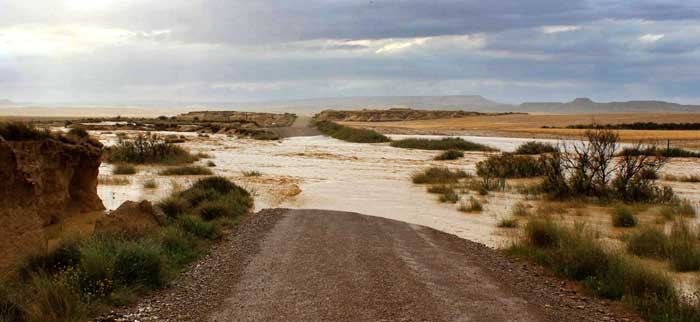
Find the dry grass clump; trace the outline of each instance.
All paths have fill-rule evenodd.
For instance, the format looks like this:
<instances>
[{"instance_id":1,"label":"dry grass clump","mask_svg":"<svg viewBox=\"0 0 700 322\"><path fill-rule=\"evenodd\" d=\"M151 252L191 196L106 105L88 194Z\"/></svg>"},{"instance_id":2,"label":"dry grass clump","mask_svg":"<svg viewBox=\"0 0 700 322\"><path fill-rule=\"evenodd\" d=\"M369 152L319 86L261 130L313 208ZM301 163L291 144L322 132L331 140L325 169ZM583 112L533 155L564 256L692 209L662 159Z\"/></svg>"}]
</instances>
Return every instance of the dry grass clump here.
<instances>
[{"instance_id":1,"label":"dry grass clump","mask_svg":"<svg viewBox=\"0 0 700 322\"><path fill-rule=\"evenodd\" d=\"M458 208L459 211L466 212L482 212L483 210L483 206L481 202L477 199L472 196L471 195L468 201L463 200L460 204Z\"/></svg>"},{"instance_id":2,"label":"dry grass clump","mask_svg":"<svg viewBox=\"0 0 700 322\"><path fill-rule=\"evenodd\" d=\"M530 211L527 205L521 202L515 202L517 203L513 204L512 211L512 215L516 217L527 217L531 215Z\"/></svg>"},{"instance_id":3,"label":"dry grass clump","mask_svg":"<svg viewBox=\"0 0 700 322\"><path fill-rule=\"evenodd\" d=\"M634 227L637 225L638 221L636 217L632 212L632 211L629 207L622 205L618 205L613 209L612 216L612 223L614 227L618 227L627 228Z\"/></svg>"},{"instance_id":4,"label":"dry grass clump","mask_svg":"<svg viewBox=\"0 0 700 322\"><path fill-rule=\"evenodd\" d=\"M262 173L256 170L247 170L242 172L243 176L248 177L257 177L262 176Z\"/></svg>"},{"instance_id":5,"label":"dry grass clump","mask_svg":"<svg viewBox=\"0 0 700 322\"><path fill-rule=\"evenodd\" d=\"M478 176L486 178L526 178L539 177L544 175L544 169L540 161L532 157L524 155L518 155L510 153L505 153L498 155L492 155L487 159L476 164L477 174Z\"/></svg>"},{"instance_id":6,"label":"dry grass clump","mask_svg":"<svg viewBox=\"0 0 700 322\"><path fill-rule=\"evenodd\" d=\"M434 158L434 160L440 161L449 160L455 160L464 157L464 153L462 151L456 150L449 150L443 152Z\"/></svg>"},{"instance_id":7,"label":"dry grass clump","mask_svg":"<svg viewBox=\"0 0 700 322\"><path fill-rule=\"evenodd\" d=\"M700 182L700 176L696 175L689 175L685 176L679 175L681 176L668 174L663 176L663 179L667 181L687 182L688 183L696 183Z\"/></svg>"},{"instance_id":8,"label":"dry grass clump","mask_svg":"<svg viewBox=\"0 0 700 322\"><path fill-rule=\"evenodd\" d=\"M627 248L629 252L638 256L659 258L669 260L672 268L678 272L696 271L700 271L700 234L697 227L692 227L688 224L682 221L678 221L673 224L670 234L666 234L660 227L644 227L633 233L627 241Z\"/></svg>"},{"instance_id":9,"label":"dry grass clump","mask_svg":"<svg viewBox=\"0 0 700 322\"><path fill-rule=\"evenodd\" d=\"M159 172L160 175L169 176L192 175L211 175L214 173L209 169L204 167L198 166L183 166L181 167L168 168Z\"/></svg>"},{"instance_id":10,"label":"dry grass clump","mask_svg":"<svg viewBox=\"0 0 700 322\"><path fill-rule=\"evenodd\" d=\"M455 171L445 167L431 167L422 171L413 173L412 178L413 183L418 184L441 184L456 183L461 179L469 177L469 174L462 170L456 169Z\"/></svg>"},{"instance_id":11,"label":"dry grass clump","mask_svg":"<svg viewBox=\"0 0 700 322\"><path fill-rule=\"evenodd\" d=\"M158 183L154 180L156 179L149 179L145 181L144 180L143 187L146 189L155 189L158 187Z\"/></svg>"},{"instance_id":12,"label":"dry grass clump","mask_svg":"<svg viewBox=\"0 0 700 322\"><path fill-rule=\"evenodd\" d=\"M497 151L497 149L484 145L472 142L459 138L448 137L448 138L438 139L440 140L416 138L410 138L394 141L390 144L394 147L411 149L432 150L447 150L470 151Z\"/></svg>"},{"instance_id":13,"label":"dry grass clump","mask_svg":"<svg viewBox=\"0 0 700 322\"><path fill-rule=\"evenodd\" d=\"M132 175L137 173L137 169L134 165L128 164L118 164L113 167L112 172L115 175Z\"/></svg>"},{"instance_id":14,"label":"dry grass clump","mask_svg":"<svg viewBox=\"0 0 700 322\"><path fill-rule=\"evenodd\" d=\"M517 228L519 224L517 219L511 218L503 218L497 223L497 227L502 228Z\"/></svg>"},{"instance_id":15,"label":"dry grass clump","mask_svg":"<svg viewBox=\"0 0 700 322\"><path fill-rule=\"evenodd\" d=\"M129 185L130 183L129 179L121 177L102 176L98 176L98 184L103 185Z\"/></svg>"},{"instance_id":16,"label":"dry grass clump","mask_svg":"<svg viewBox=\"0 0 700 322\"><path fill-rule=\"evenodd\" d=\"M534 141L530 141L521 145L517 148L515 152L516 154L531 155L535 155L547 153L552 153L559 152L559 149L555 146L549 143L546 143Z\"/></svg>"}]
</instances>

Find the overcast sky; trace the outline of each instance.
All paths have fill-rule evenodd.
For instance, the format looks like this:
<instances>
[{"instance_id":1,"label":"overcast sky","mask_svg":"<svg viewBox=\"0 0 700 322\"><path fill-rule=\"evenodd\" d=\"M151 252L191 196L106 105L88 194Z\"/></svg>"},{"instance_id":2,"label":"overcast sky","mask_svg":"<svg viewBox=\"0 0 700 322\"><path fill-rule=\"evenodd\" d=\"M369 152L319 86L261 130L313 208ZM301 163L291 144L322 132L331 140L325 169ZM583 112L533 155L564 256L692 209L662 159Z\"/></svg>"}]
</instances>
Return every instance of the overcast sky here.
<instances>
[{"instance_id":1,"label":"overcast sky","mask_svg":"<svg viewBox=\"0 0 700 322\"><path fill-rule=\"evenodd\" d=\"M565 100L586 96L598 100L658 99L700 104L700 0L487 0L167 0L0 0L0 97L20 101L45 102L121 102L133 100L250 101L320 97L394 95L447 95L478 94L502 102Z\"/></svg>"}]
</instances>

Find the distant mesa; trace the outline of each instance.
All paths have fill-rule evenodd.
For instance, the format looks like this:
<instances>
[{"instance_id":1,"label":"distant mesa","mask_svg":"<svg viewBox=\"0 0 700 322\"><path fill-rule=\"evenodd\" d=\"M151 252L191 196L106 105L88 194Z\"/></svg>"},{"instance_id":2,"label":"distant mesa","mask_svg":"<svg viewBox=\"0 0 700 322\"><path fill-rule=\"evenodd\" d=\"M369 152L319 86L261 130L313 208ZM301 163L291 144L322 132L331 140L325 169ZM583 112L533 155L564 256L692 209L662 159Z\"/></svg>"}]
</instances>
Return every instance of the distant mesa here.
<instances>
[{"instance_id":1,"label":"distant mesa","mask_svg":"<svg viewBox=\"0 0 700 322\"><path fill-rule=\"evenodd\" d=\"M563 113L638 113L661 112L700 112L700 105L685 105L661 101L633 101L617 102L599 103L587 98L576 98L575 100L566 103L552 102L540 102L524 103L515 109L522 112L540 112Z\"/></svg>"}]
</instances>

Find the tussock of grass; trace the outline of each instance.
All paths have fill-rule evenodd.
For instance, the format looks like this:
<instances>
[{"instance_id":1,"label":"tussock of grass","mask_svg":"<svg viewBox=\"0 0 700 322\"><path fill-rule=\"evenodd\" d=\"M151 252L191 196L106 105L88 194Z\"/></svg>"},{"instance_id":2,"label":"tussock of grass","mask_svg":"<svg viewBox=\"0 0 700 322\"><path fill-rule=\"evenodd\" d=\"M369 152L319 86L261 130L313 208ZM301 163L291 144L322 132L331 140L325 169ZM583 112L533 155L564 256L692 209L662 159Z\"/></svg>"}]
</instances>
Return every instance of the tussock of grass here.
<instances>
[{"instance_id":1,"label":"tussock of grass","mask_svg":"<svg viewBox=\"0 0 700 322\"><path fill-rule=\"evenodd\" d=\"M98 184L103 185L129 185L130 183L129 179L121 177L100 176L98 178Z\"/></svg>"},{"instance_id":2,"label":"tussock of grass","mask_svg":"<svg viewBox=\"0 0 700 322\"><path fill-rule=\"evenodd\" d=\"M460 204L458 208L459 211L466 212L479 212L483 211L483 206L481 202L477 199L472 196L471 196L468 201L463 200Z\"/></svg>"},{"instance_id":3,"label":"tussock of grass","mask_svg":"<svg viewBox=\"0 0 700 322\"><path fill-rule=\"evenodd\" d=\"M559 152L559 149L553 145L548 143L544 143L535 141L530 141L521 145L516 149L515 154L530 155L535 155L547 153L552 153Z\"/></svg>"},{"instance_id":4,"label":"tussock of grass","mask_svg":"<svg viewBox=\"0 0 700 322\"><path fill-rule=\"evenodd\" d=\"M146 180L143 184L143 187L146 189L156 189L158 186L157 182L153 179L148 179L150 180Z\"/></svg>"},{"instance_id":5,"label":"tussock of grass","mask_svg":"<svg viewBox=\"0 0 700 322\"><path fill-rule=\"evenodd\" d=\"M631 253L638 256L665 258L668 254L670 242L668 237L660 228L648 226L650 227L643 227L631 235L627 241L627 250Z\"/></svg>"},{"instance_id":6,"label":"tussock of grass","mask_svg":"<svg viewBox=\"0 0 700 322\"><path fill-rule=\"evenodd\" d=\"M462 170L451 170L445 167L431 167L419 172L417 172L412 174L412 179L413 183L418 184L437 184L456 183L461 179L469 177L467 173Z\"/></svg>"},{"instance_id":7,"label":"tussock of grass","mask_svg":"<svg viewBox=\"0 0 700 322\"><path fill-rule=\"evenodd\" d=\"M340 140L357 143L379 143L392 141L389 138L373 130L353 128L328 121L320 121L315 123L317 129L324 134Z\"/></svg>"},{"instance_id":8,"label":"tussock of grass","mask_svg":"<svg viewBox=\"0 0 700 322\"><path fill-rule=\"evenodd\" d=\"M447 150L470 151L498 151L492 147L472 142L459 138L454 138L450 137L437 140L416 138L409 138L391 142L391 146L399 148L430 150Z\"/></svg>"},{"instance_id":9,"label":"tussock of grass","mask_svg":"<svg viewBox=\"0 0 700 322\"><path fill-rule=\"evenodd\" d=\"M204 167L198 166L185 166L181 167L169 168L163 170L158 173L161 175L168 176L191 175L211 175L214 173L209 169Z\"/></svg>"},{"instance_id":10,"label":"tussock of grass","mask_svg":"<svg viewBox=\"0 0 700 322\"><path fill-rule=\"evenodd\" d=\"M442 161L443 160L455 160L464 157L464 153L462 151L454 150L449 150L444 152L443 152L434 158L434 160Z\"/></svg>"},{"instance_id":11,"label":"tussock of grass","mask_svg":"<svg viewBox=\"0 0 700 322\"><path fill-rule=\"evenodd\" d=\"M243 176L248 177L257 177L262 176L262 173L256 170L247 170L242 172Z\"/></svg>"},{"instance_id":12,"label":"tussock of grass","mask_svg":"<svg viewBox=\"0 0 700 322\"><path fill-rule=\"evenodd\" d=\"M512 255L528 258L550 269L560 275L583 283L597 296L614 300L622 300L634 306L642 316L652 321L696 321L700 316L699 310L684 303L675 291L671 278L643 263L605 249L595 240L595 234L584 227L566 228L546 219L534 219L526 225L524 238L509 248L508 252Z\"/></svg>"},{"instance_id":13,"label":"tussock of grass","mask_svg":"<svg viewBox=\"0 0 700 322\"><path fill-rule=\"evenodd\" d=\"M459 202L459 195L452 189L448 189L444 191L443 192L439 197L439 201L445 203L457 203L458 200Z\"/></svg>"},{"instance_id":14,"label":"tussock of grass","mask_svg":"<svg viewBox=\"0 0 700 322\"><path fill-rule=\"evenodd\" d=\"M116 164L111 172L115 175L132 175L137 173L137 170L135 166L128 164Z\"/></svg>"},{"instance_id":15,"label":"tussock of grass","mask_svg":"<svg viewBox=\"0 0 700 322\"><path fill-rule=\"evenodd\" d=\"M518 220L513 218L503 218L497 223L497 227L502 228L517 228L518 226Z\"/></svg>"},{"instance_id":16,"label":"tussock of grass","mask_svg":"<svg viewBox=\"0 0 700 322\"><path fill-rule=\"evenodd\" d=\"M175 144L170 143L154 134L139 135L133 140L120 139L120 142L106 151L106 160L110 163L156 164L185 164L197 161L199 158L183 148Z\"/></svg>"},{"instance_id":17,"label":"tussock of grass","mask_svg":"<svg viewBox=\"0 0 700 322\"><path fill-rule=\"evenodd\" d=\"M612 223L614 227L619 227L626 228L635 227L637 224L637 220L636 216L632 212L632 211L629 207L620 205L621 206L617 206L613 209L612 218Z\"/></svg>"},{"instance_id":18,"label":"tussock of grass","mask_svg":"<svg viewBox=\"0 0 700 322\"><path fill-rule=\"evenodd\" d=\"M513 205L512 210L512 215L518 217L525 217L530 216L530 211L528 207L524 203L520 202L517 202Z\"/></svg>"}]
</instances>

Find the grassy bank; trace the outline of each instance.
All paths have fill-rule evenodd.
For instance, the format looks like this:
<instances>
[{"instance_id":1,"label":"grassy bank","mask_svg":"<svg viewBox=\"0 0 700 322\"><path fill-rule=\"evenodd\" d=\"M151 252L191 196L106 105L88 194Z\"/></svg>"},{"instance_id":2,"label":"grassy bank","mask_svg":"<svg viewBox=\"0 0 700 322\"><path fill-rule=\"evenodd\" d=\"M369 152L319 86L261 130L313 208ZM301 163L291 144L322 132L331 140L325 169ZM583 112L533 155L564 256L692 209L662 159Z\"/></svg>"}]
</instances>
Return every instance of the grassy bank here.
<instances>
[{"instance_id":1,"label":"grassy bank","mask_svg":"<svg viewBox=\"0 0 700 322\"><path fill-rule=\"evenodd\" d=\"M375 143L390 142L389 138L373 130L354 128L327 121L315 122L315 127L324 134L337 139L350 142L359 143Z\"/></svg>"},{"instance_id":2,"label":"grassy bank","mask_svg":"<svg viewBox=\"0 0 700 322\"><path fill-rule=\"evenodd\" d=\"M145 292L163 287L179 273L186 265L206 253L212 242L221 236L223 227L234 225L240 217L252 207L253 201L248 192L222 177L212 177L198 181L190 188L171 196L158 205L167 214L167 223L162 227L143 236L111 235L98 235L85 239L66 239L51 251L43 255L30 258L15 279L0 284L0 321L27 322L45 322L86 321L90 317L106 312L113 306L129 305Z\"/></svg>"},{"instance_id":3,"label":"grassy bank","mask_svg":"<svg viewBox=\"0 0 700 322\"><path fill-rule=\"evenodd\" d=\"M525 227L525 236L507 250L509 254L531 260L552 270L559 275L579 282L590 290L595 295L602 298L621 301L635 309L645 318L651 321L700 321L700 309L683 302L674 287L670 277L642 262L605 248L596 239L596 233L580 225L573 228L564 227L547 219L538 218L530 221Z\"/></svg>"}]
</instances>

